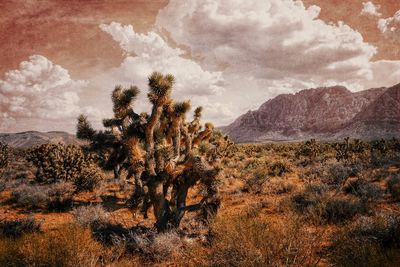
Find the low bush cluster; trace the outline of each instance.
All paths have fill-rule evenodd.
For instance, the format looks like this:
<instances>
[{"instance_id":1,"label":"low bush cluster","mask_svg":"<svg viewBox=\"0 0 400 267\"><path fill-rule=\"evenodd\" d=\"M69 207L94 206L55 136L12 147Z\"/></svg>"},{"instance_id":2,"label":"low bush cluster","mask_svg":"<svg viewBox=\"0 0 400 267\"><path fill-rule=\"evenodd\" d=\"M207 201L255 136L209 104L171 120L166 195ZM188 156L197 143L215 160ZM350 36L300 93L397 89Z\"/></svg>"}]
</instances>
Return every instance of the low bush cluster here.
<instances>
[{"instance_id":1,"label":"low bush cluster","mask_svg":"<svg viewBox=\"0 0 400 267\"><path fill-rule=\"evenodd\" d=\"M74 184L77 191L91 191L97 187L103 178L102 173L95 163L95 157L91 154L85 152L80 148L74 145L52 144L46 144L32 148L27 152L26 159L34 164L37 169L35 178L40 183L53 183L61 181L70 182Z\"/></svg>"},{"instance_id":2,"label":"low bush cluster","mask_svg":"<svg viewBox=\"0 0 400 267\"><path fill-rule=\"evenodd\" d=\"M236 217L220 218L213 225L213 231L214 239L212 239L210 247L210 255L208 256L208 263L212 266L310 266L316 264L317 259L316 255L319 245L319 234L306 231L301 222L294 217L278 223L262 218L254 218L241 215L234 216Z\"/></svg>"},{"instance_id":3,"label":"low bush cluster","mask_svg":"<svg viewBox=\"0 0 400 267\"><path fill-rule=\"evenodd\" d=\"M400 257L398 253L400 246L400 217L390 214L382 214L372 217L363 217L343 229L333 237L331 259L334 264L341 266L397 266L400 261Z\"/></svg>"},{"instance_id":4,"label":"low bush cluster","mask_svg":"<svg viewBox=\"0 0 400 267\"><path fill-rule=\"evenodd\" d=\"M72 213L77 224L83 227L89 227L93 225L95 224L93 223L107 223L109 219L109 215L104 209L101 205L92 205L88 206L81 206L74 209L73 209Z\"/></svg>"},{"instance_id":5,"label":"low bush cluster","mask_svg":"<svg viewBox=\"0 0 400 267\"><path fill-rule=\"evenodd\" d=\"M51 231L43 233L38 233L26 234L15 240L7 238L0 238L0 266L51 266L84 267L99 266L101 262L103 250L100 244L93 240L89 230L71 226L65 226L55 231Z\"/></svg>"},{"instance_id":6,"label":"low bush cluster","mask_svg":"<svg viewBox=\"0 0 400 267\"><path fill-rule=\"evenodd\" d=\"M30 218L11 220L0 220L0 237L8 237L17 238L22 236L23 234L39 232L40 231L41 223L37 221L32 217L28 217Z\"/></svg>"},{"instance_id":7,"label":"low bush cluster","mask_svg":"<svg viewBox=\"0 0 400 267\"><path fill-rule=\"evenodd\" d=\"M8 145L4 144L5 143L0 142L0 169L4 168L8 165L9 161L9 149Z\"/></svg>"},{"instance_id":8,"label":"low bush cluster","mask_svg":"<svg viewBox=\"0 0 400 267\"><path fill-rule=\"evenodd\" d=\"M17 188L12 192L12 196L11 201L19 206L24 207L28 209L43 209L53 211L63 211L71 207L73 203L73 195L75 191L75 187L71 183L65 182L60 182L50 185L23 185Z\"/></svg>"}]
</instances>

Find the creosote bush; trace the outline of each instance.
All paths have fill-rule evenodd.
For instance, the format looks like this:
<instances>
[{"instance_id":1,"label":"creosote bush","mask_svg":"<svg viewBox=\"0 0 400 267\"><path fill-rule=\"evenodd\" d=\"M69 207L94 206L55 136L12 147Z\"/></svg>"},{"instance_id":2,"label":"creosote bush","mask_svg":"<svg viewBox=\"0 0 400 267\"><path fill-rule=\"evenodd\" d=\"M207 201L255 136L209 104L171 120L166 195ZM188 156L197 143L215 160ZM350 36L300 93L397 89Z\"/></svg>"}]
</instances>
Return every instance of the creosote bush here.
<instances>
[{"instance_id":1,"label":"creosote bush","mask_svg":"<svg viewBox=\"0 0 400 267\"><path fill-rule=\"evenodd\" d=\"M9 149L8 145L5 144L0 142L0 169L4 168L8 165L9 161Z\"/></svg>"},{"instance_id":2,"label":"creosote bush","mask_svg":"<svg viewBox=\"0 0 400 267\"><path fill-rule=\"evenodd\" d=\"M52 266L81 267L99 266L102 253L102 249L101 245L92 239L89 229L82 229L78 227L66 225L55 231L50 231L43 233L26 234L15 240L7 238L0 238L0 266Z\"/></svg>"},{"instance_id":3,"label":"creosote bush","mask_svg":"<svg viewBox=\"0 0 400 267\"><path fill-rule=\"evenodd\" d=\"M382 214L372 217L362 217L342 229L337 233L334 234L333 241L331 248L332 252L330 257L333 263L340 266L396 266L400 261L399 251L400 247L400 221L397 215L386 214Z\"/></svg>"},{"instance_id":4,"label":"creosote bush","mask_svg":"<svg viewBox=\"0 0 400 267\"><path fill-rule=\"evenodd\" d=\"M272 163L268 166L269 170L268 174L272 176L282 176L287 173L289 173L292 171L288 163L284 161L277 161Z\"/></svg>"},{"instance_id":5,"label":"creosote bush","mask_svg":"<svg viewBox=\"0 0 400 267\"><path fill-rule=\"evenodd\" d=\"M74 209L73 209L72 213L77 224L83 227L88 227L94 224L95 223L108 223L109 221L109 214L104 209L101 205L91 205L89 206L81 206Z\"/></svg>"},{"instance_id":6,"label":"creosote bush","mask_svg":"<svg viewBox=\"0 0 400 267\"><path fill-rule=\"evenodd\" d=\"M224 218L219 218L213 225L212 229L213 237L210 248L209 263L212 266L310 266L314 264L318 261L316 255L319 244L319 234L309 232L302 227L303 223L294 218L287 219L283 222L275 222L266 218L259 218L249 217L245 215L238 215L234 217Z\"/></svg>"},{"instance_id":7,"label":"creosote bush","mask_svg":"<svg viewBox=\"0 0 400 267\"><path fill-rule=\"evenodd\" d=\"M388 179L387 184L387 190L391 195L393 199L398 200L400 199L400 175L393 175Z\"/></svg>"},{"instance_id":8,"label":"creosote bush","mask_svg":"<svg viewBox=\"0 0 400 267\"><path fill-rule=\"evenodd\" d=\"M11 201L19 206L24 207L28 209L43 209L53 211L64 211L72 206L72 198L75 191L75 187L71 183L65 182L59 182L54 184L48 185L23 185L17 188L12 192L12 196Z\"/></svg>"},{"instance_id":9,"label":"creosote bush","mask_svg":"<svg viewBox=\"0 0 400 267\"><path fill-rule=\"evenodd\" d=\"M0 220L0 237L8 237L17 238L22 236L23 234L39 232L40 231L41 223L37 221L33 217L29 217L29 218L13 220Z\"/></svg>"},{"instance_id":10,"label":"creosote bush","mask_svg":"<svg viewBox=\"0 0 400 267\"><path fill-rule=\"evenodd\" d=\"M364 200L375 200L379 198L381 196L382 192L381 188L379 186L367 181L366 180L361 178L356 178L358 179L350 181L344 188L344 191L347 193L352 194L359 197Z\"/></svg>"}]
</instances>

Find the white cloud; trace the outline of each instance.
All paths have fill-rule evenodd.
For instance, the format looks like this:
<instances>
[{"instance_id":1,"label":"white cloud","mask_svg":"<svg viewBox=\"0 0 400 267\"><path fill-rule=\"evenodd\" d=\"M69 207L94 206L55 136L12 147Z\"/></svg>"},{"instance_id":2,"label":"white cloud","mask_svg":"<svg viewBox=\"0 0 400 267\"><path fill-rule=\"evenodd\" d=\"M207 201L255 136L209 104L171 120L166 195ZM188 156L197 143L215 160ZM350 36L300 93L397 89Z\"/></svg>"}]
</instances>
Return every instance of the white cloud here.
<instances>
[{"instance_id":1,"label":"white cloud","mask_svg":"<svg viewBox=\"0 0 400 267\"><path fill-rule=\"evenodd\" d=\"M143 91L135 105L138 111L149 111L149 105L146 98L147 82L147 77L154 71L159 71L163 73L172 73L176 78L176 82L173 93L174 98L178 100L191 99L193 106L202 105L201 100L208 99L213 97L218 98L224 92L222 74L218 71L205 71L198 63L191 59L186 57L184 51L178 48L171 47L160 35L155 32L149 32L145 34L136 33L131 25L124 26L118 23L112 22L113 23L100 25L100 28L105 32L111 35L113 39L119 43L121 47L127 55L119 67L113 69L106 73L101 74L92 79L92 83L104 89L101 90L107 92L107 98L109 98L110 87L119 84L126 86L133 84L137 86Z\"/></svg>"},{"instance_id":2,"label":"white cloud","mask_svg":"<svg viewBox=\"0 0 400 267\"><path fill-rule=\"evenodd\" d=\"M364 78L371 75L368 63L369 59L376 53L376 48L364 42L361 34L341 22L336 25L327 24L321 20L317 19L320 9L316 6L305 8L301 1L284 1L280 0L262 1L255 0L243 2L226 0L208 1L202 1L190 0L185 2L173 0L164 8L160 11L157 20L157 25L170 33L173 40L179 44L188 46L195 58L201 60L203 67L214 69L225 68L225 72L240 72L246 75L272 80L281 80L288 76L302 80L306 80L312 76L317 83L333 77L340 81L357 78Z\"/></svg>"},{"instance_id":3,"label":"white cloud","mask_svg":"<svg viewBox=\"0 0 400 267\"><path fill-rule=\"evenodd\" d=\"M395 37L400 38L400 10L399 10L393 15L395 16L384 19L380 19L378 22L378 27L380 31L388 36L392 36Z\"/></svg>"},{"instance_id":4,"label":"white cloud","mask_svg":"<svg viewBox=\"0 0 400 267\"><path fill-rule=\"evenodd\" d=\"M397 61L370 61L377 51L376 47L365 42L361 34L342 22L327 23L317 18L321 9L317 6L305 7L302 1L292 1L278 0L264 1L252 0L246 1L218 0L208 1L190 0L184 1L170 0L168 5L160 11L155 24L161 32L166 31L174 42L189 49L192 57L198 61L204 69L222 71L226 92L222 95L225 102L232 103L232 112L236 116L250 108L254 108L270 98L282 93L295 92L305 88L325 86L338 84L347 86L351 90L355 91L369 88L370 85L393 85L388 82L400 82L394 75L391 79L382 79L381 74L390 68L399 66ZM371 5L366 3L365 7L370 10ZM374 5L376 13L379 7Z\"/></svg>"},{"instance_id":5,"label":"white cloud","mask_svg":"<svg viewBox=\"0 0 400 267\"><path fill-rule=\"evenodd\" d=\"M70 130L72 124L76 123L74 119L82 110L79 105L80 99L78 93L86 84L84 81L79 81L72 80L67 70L53 63L43 56L37 55L33 55L28 60L20 63L19 69L6 72L4 76L4 80L0 80L0 112L1 116L0 125L0 131L45 130L51 129L55 130L61 129L54 127L59 127Z\"/></svg>"},{"instance_id":6,"label":"white cloud","mask_svg":"<svg viewBox=\"0 0 400 267\"><path fill-rule=\"evenodd\" d=\"M368 15L380 17L382 14L377 11L381 8L380 7L379 5L375 5L370 1L366 2L363 2L362 5L363 6L360 14L363 15Z\"/></svg>"}]
</instances>

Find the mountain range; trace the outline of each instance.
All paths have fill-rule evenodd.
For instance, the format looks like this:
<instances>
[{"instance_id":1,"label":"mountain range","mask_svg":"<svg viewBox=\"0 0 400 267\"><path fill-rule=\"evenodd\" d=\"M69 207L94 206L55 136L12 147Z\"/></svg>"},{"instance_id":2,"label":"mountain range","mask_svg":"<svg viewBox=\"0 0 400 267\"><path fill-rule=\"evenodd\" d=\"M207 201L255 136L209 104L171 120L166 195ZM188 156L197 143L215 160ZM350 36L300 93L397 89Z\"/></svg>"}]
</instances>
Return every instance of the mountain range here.
<instances>
[{"instance_id":1,"label":"mountain range","mask_svg":"<svg viewBox=\"0 0 400 267\"><path fill-rule=\"evenodd\" d=\"M313 138L328 140L340 139L347 136L354 138L367 139L400 137L400 84L387 88L375 88L358 92L352 92L342 86L325 87L312 89L306 89L294 94L282 94L264 103L256 111L249 111L236 119L232 124L219 129L227 134L236 142L257 142L303 140Z\"/></svg>"},{"instance_id":2,"label":"mountain range","mask_svg":"<svg viewBox=\"0 0 400 267\"><path fill-rule=\"evenodd\" d=\"M236 142L259 142L304 140L312 138L323 140L337 140L348 136L354 138L371 139L400 137L400 84L387 88L375 88L358 92L352 92L342 86L324 87L312 89L306 89L294 94L282 94L264 103L256 111L249 111L239 117L230 125L218 129L227 134ZM59 143L80 145L84 143L71 134L58 131L46 132L28 131L17 133L0 133L0 142L6 143L12 147L25 148L47 143Z\"/></svg>"},{"instance_id":3,"label":"mountain range","mask_svg":"<svg viewBox=\"0 0 400 267\"><path fill-rule=\"evenodd\" d=\"M12 147L17 148L28 148L37 145L45 144L50 143L56 143L71 144L80 145L84 142L78 139L73 135L66 132L56 131L48 132L26 131L28 132L12 133L0 133L0 142L5 143Z\"/></svg>"}]
</instances>

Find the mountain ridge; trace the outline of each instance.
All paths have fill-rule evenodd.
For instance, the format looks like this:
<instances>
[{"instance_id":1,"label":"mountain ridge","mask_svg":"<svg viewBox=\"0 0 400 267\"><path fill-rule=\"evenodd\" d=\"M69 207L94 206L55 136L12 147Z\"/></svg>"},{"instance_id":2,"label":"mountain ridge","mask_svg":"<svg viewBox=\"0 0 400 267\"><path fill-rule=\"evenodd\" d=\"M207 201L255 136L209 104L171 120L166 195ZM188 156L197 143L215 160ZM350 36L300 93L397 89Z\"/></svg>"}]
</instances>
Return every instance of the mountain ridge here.
<instances>
[{"instance_id":1,"label":"mountain ridge","mask_svg":"<svg viewBox=\"0 0 400 267\"><path fill-rule=\"evenodd\" d=\"M303 140L311 138L326 139L339 139L346 136L365 139L388 138L400 135L400 84L388 88L382 87L369 89L353 93L343 86L336 86L305 89L293 94L282 94L263 103L258 109L241 115L230 125L220 128L221 131L229 135L235 142L257 142Z\"/></svg>"},{"instance_id":2,"label":"mountain ridge","mask_svg":"<svg viewBox=\"0 0 400 267\"><path fill-rule=\"evenodd\" d=\"M81 145L85 142L80 140L74 135L66 132L60 131L38 132L40 131L23 131L25 132L11 133L0 133L0 142L8 144L10 147L19 148L28 148L37 145L45 144L50 143L61 143L66 144Z\"/></svg>"}]
</instances>

